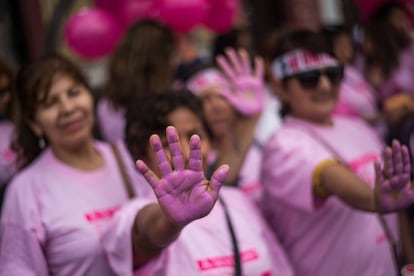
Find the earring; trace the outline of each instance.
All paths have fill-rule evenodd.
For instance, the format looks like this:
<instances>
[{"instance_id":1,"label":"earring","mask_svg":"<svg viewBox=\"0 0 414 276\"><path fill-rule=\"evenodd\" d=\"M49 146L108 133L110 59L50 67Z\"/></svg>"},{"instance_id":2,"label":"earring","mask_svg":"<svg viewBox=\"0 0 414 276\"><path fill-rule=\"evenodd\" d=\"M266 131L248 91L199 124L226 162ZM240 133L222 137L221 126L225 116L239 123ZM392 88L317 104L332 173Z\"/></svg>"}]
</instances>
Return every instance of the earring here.
<instances>
[{"instance_id":1,"label":"earring","mask_svg":"<svg viewBox=\"0 0 414 276\"><path fill-rule=\"evenodd\" d=\"M40 137L38 142L39 144L40 149L44 149L46 146L46 142L44 138L45 137Z\"/></svg>"}]
</instances>

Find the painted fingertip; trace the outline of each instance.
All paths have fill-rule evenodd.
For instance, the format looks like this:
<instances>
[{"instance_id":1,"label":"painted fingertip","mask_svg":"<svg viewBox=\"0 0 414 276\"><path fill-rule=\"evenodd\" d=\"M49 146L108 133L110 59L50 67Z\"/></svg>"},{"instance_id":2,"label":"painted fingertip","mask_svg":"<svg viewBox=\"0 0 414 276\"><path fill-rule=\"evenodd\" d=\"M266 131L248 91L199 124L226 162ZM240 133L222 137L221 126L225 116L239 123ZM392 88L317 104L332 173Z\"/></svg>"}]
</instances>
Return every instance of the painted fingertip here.
<instances>
[{"instance_id":1,"label":"painted fingertip","mask_svg":"<svg viewBox=\"0 0 414 276\"><path fill-rule=\"evenodd\" d=\"M189 139L193 142L197 142L200 141L200 138L198 134L192 134L191 138Z\"/></svg>"},{"instance_id":2,"label":"painted fingertip","mask_svg":"<svg viewBox=\"0 0 414 276\"><path fill-rule=\"evenodd\" d=\"M219 169L217 173L219 174L218 176L219 178L224 180L224 179L227 175L229 171L229 166L227 165L222 165Z\"/></svg>"},{"instance_id":3,"label":"painted fingertip","mask_svg":"<svg viewBox=\"0 0 414 276\"><path fill-rule=\"evenodd\" d=\"M405 155L405 154L409 155L409 150L407 146L406 145L402 145L401 148L402 153Z\"/></svg>"},{"instance_id":4,"label":"painted fingertip","mask_svg":"<svg viewBox=\"0 0 414 276\"><path fill-rule=\"evenodd\" d=\"M220 62L224 62L225 59L223 55L218 55L217 54L216 59L220 64Z\"/></svg>"},{"instance_id":5,"label":"painted fingertip","mask_svg":"<svg viewBox=\"0 0 414 276\"><path fill-rule=\"evenodd\" d=\"M142 172L146 171L146 167L147 168L145 164L142 160L138 160L137 159L136 164L137 169L141 171Z\"/></svg>"},{"instance_id":6,"label":"painted fingertip","mask_svg":"<svg viewBox=\"0 0 414 276\"><path fill-rule=\"evenodd\" d=\"M396 139L393 139L392 144L393 147L399 147L400 146L400 142Z\"/></svg>"},{"instance_id":7,"label":"painted fingertip","mask_svg":"<svg viewBox=\"0 0 414 276\"><path fill-rule=\"evenodd\" d=\"M177 137L177 132L175 128L176 127L170 126L169 125L166 129L166 132L168 140L169 140L171 139L169 138L174 139Z\"/></svg>"}]
</instances>

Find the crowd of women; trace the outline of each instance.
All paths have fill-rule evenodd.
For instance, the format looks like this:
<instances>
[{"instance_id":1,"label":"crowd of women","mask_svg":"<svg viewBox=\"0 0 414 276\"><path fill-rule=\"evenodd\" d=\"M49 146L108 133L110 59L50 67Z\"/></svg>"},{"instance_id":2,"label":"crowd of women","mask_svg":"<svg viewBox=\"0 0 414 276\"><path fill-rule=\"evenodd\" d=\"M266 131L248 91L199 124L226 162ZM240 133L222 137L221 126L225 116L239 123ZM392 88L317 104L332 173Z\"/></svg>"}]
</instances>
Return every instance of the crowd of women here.
<instances>
[{"instance_id":1,"label":"crowd of women","mask_svg":"<svg viewBox=\"0 0 414 276\"><path fill-rule=\"evenodd\" d=\"M107 83L98 98L77 65L62 56L48 56L22 67L16 74L0 63L0 178L4 199L0 222L0 275L335 275L397 275L403 265L414 261L413 223L409 207L414 203L413 170L410 156L414 150L414 48L409 37L409 28L399 5L387 4L377 11L370 23L365 26L363 38L357 48L351 32L343 28L332 31L285 30L275 37L270 49L255 57L250 49L236 43L208 61L199 57L186 39L175 35L160 23L150 20L139 21L130 28L111 57Z\"/></svg>"}]
</instances>

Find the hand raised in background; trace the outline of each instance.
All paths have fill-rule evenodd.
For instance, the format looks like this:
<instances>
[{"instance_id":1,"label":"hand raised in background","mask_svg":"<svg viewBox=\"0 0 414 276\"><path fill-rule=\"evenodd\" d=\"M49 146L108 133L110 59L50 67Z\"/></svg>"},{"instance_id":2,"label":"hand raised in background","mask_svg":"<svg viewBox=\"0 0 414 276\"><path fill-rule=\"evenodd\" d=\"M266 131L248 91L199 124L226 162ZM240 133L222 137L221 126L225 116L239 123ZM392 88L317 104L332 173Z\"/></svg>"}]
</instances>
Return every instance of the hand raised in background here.
<instances>
[{"instance_id":1,"label":"hand raised in background","mask_svg":"<svg viewBox=\"0 0 414 276\"><path fill-rule=\"evenodd\" d=\"M221 55L217 56L217 61L220 67L228 79L231 85L231 91L227 91L224 95L237 111L246 116L250 116L258 114L263 110L264 102L264 63L262 58L256 57L255 60L255 64L254 73L250 61L249 56L246 50L239 50L238 53L233 49L226 50L227 59Z\"/></svg>"},{"instance_id":2,"label":"hand raised in background","mask_svg":"<svg viewBox=\"0 0 414 276\"><path fill-rule=\"evenodd\" d=\"M153 150L157 157L158 165L162 176L159 178L143 161L138 160L136 165L138 169L145 177L152 187L158 200L159 204L164 212L171 220L175 225L184 226L193 221L207 215L213 208L218 198L219 191L227 175L229 169L227 165L220 166L214 173L210 181L205 178L202 161L201 150L201 143L198 135L193 135L190 140L190 149L189 160L185 160L181 151L179 138L176 129L170 125L166 130L166 134L171 158L168 158L158 135L151 135L150 142Z\"/></svg>"},{"instance_id":3,"label":"hand raised in background","mask_svg":"<svg viewBox=\"0 0 414 276\"><path fill-rule=\"evenodd\" d=\"M375 191L377 210L380 212L384 213L396 211L406 208L414 202L414 190L413 183L410 181L411 167L408 149L405 145L401 146L398 141L393 141L392 147L386 147L383 154L384 164L383 169L377 160L374 165L375 167L376 180Z\"/></svg>"}]
</instances>

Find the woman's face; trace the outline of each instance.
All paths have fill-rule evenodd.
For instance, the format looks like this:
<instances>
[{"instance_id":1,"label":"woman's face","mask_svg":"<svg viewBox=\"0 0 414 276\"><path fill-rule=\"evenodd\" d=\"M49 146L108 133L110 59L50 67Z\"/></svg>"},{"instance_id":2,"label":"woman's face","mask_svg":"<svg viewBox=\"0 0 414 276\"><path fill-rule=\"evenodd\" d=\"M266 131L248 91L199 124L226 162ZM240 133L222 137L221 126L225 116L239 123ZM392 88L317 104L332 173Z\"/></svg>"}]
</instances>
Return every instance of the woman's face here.
<instances>
[{"instance_id":1,"label":"woman's face","mask_svg":"<svg viewBox=\"0 0 414 276\"><path fill-rule=\"evenodd\" d=\"M410 35L410 25L409 20L406 14L403 9L398 8L394 8L389 17L389 20L390 24L403 34L409 37Z\"/></svg>"},{"instance_id":2,"label":"woman's face","mask_svg":"<svg viewBox=\"0 0 414 276\"><path fill-rule=\"evenodd\" d=\"M354 55L354 52L352 38L351 36L345 33L341 33L334 39L333 46L333 50L336 57L341 64L347 64L351 63Z\"/></svg>"},{"instance_id":3,"label":"woman's face","mask_svg":"<svg viewBox=\"0 0 414 276\"><path fill-rule=\"evenodd\" d=\"M202 92L201 96L203 104L203 111L207 122L212 131L215 138L226 136L232 131L236 118L236 113L234 109L225 97L220 94L219 89L212 87Z\"/></svg>"},{"instance_id":4,"label":"woman's face","mask_svg":"<svg viewBox=\"0 0 414 276\"><path fill-rule=\"evenodd\" d=\"M207 133L199 117L190 110L184 107L180 107L169 114L168 118L169 124L175 127L179 136L181 148L182 153L187 165L190 155L190 139L193 134L197 134L201 139L201 153L204 169L206 171L208 165L207 158L211 148ZM149 147L148 151L148 165L158 176L162 176L157 164L157 159L155 154ZM171 160L168 144L164 132L163 135L160 135L167 157Z\"/></svg>"},{"instance_id":5,"label":"woman's face","mask_svg":"<svg viewBox=\"0 0 414 276\"><path fill-rule=\"evenodd\" d=\"M328 68L321 68L315 70L326 73L321 74L314 87L308 87L302 84L299 77L290 77L282 87L281 96L284 102L290 106L290 115L312 122L325 124L330 122L332 113L336 105L339 91L340 81L331 81L326 74Z\"/></svg>"},{"instance_id":6,"label":"woman's face","mask_svg":"<svg viewBox=\"0 0 414 276\"><path fill-rule=\"evenodd\" d=\"M82 85L75 82L71 77L58 73L55 77L45 101L38 104L32 128L39 137L45 137L53 148L71 148L76 147L89 140L92 139L92 128L94 123L93 110L93 99L92 95L88 89Z\"/></svg>"}]
</instances>

